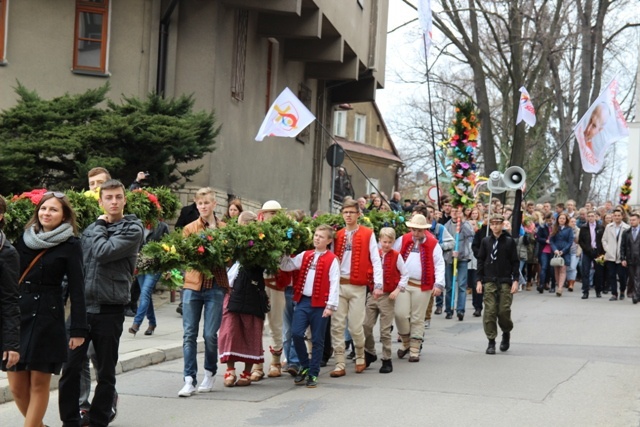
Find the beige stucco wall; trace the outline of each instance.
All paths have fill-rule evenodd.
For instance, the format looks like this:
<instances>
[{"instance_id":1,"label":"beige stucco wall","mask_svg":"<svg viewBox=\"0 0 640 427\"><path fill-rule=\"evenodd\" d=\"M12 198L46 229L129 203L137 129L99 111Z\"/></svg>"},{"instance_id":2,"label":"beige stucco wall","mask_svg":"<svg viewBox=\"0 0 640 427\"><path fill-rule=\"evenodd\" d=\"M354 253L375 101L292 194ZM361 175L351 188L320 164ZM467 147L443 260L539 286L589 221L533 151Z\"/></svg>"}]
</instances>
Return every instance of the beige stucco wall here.
<instances>
[{"instance_id":1,"label":"beige stucco wall","mask_svg":"<svg viewBox=\"0 0 640 427\"><path fill-rule=\"evenodd\" d=\"M149 74L155 71L155 57L150 54L157 49L151 42L157 43L158 2L151 0L112 0L110 26L109 78L79 75L71 72L73 62L75 5L73 0L31 0L27 1L10 1L9 6L6 65L0 67L0 109L9 108L16 102L14 88L18 80L29 89L35 89L44 99L62 95L66 92L75 93L104 85L108 80L111 86L110 96L117 99L121 94L142 96L152 89Z\"/></svg>"}]
</instances>

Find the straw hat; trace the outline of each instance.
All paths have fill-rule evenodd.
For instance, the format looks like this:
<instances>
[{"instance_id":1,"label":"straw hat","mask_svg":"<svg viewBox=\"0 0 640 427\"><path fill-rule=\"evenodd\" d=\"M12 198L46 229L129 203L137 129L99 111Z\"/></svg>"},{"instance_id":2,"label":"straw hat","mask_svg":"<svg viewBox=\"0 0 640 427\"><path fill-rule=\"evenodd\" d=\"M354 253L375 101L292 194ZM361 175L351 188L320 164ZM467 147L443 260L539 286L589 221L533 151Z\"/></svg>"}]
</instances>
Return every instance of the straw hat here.
<instances>
[{"instance_id":1,"label":"straw hat","mask_svg":"<svg viewBox=\"0 0 640 427\"><path fill-rule=\"evenodd\" d=\"M265 202L262 207L258 212L258 213L269 212L275 212L279 211L284 210L278 202L274 200L270 200L266 202Z\"/></svg>"},{"instance_id":2,"label":"straw hat","mask_svg":"<svg viewBox=\"0 0 640 427\"><path fill-rule=\"evenodd\" d=\"M422 229L426 229L430 228L430 225L424 215L419 214L415 214L411 219L411 220L406 223L407 228Z\"/></svg>"}]
</instances>

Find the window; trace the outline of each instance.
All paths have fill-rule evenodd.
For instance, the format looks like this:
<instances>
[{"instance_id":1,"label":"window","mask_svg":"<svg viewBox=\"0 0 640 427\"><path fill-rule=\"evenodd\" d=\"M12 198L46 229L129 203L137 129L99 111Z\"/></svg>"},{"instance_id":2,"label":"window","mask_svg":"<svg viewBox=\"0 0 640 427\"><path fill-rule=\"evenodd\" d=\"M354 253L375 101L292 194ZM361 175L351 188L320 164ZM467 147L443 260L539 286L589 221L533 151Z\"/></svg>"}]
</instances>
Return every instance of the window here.
<instances>
[{"instance_id":1,"label":"window","mask_svg":"<svg viewBox=\"0 0 640 427\"><path fill-rule=\"evenodd\" d=\"M346 137L346 131L347 111L335 111L334 116L333 131L335 136Z\"/></svg>"},{"instance_id":2,"label":"window","mask_svg":"<svg viewBox=\"0 0 640 427\"><path fill-rule=\"evenodd\" d=\"M231 94L234 99L241 101L244 99L245 75L246 56L249 19L249 12L246 10L237 10L236 15L236 28L232 75L231 90Z\"/></svg>"},{"instance_id":3,"label":"window","mask_svg":"<svg viewBox=\"0 0 640 427\"><path fill-rule=\"evenodd\" d=\"M109 0L76 0L76 13L74 47L73 64L73 71L77 72L91 74L107 74L109 27Z\"/></svg>"},{"instance_id":4,"label":"window","mask_svg":"<svg viewBox=\"0 0 640 427\"><path fill-rule=\"evenodd\" d=\"M6 44L7 22L8 0L0 0L0 64L4 64L5 60Z\"/></svg>"},{"instance_id":5,"label":"window","mask_svg":"<svg viewBox=\"0 0 640 427\"><path fill-rule=\"evenodd\" d=\"M356 114L355 116L354 139L354 141L363 143L365 142L366 120L366 116L364 115Z\"/></svg>"},{"instance_id":6,"label":"window","mask_svg":"<svg viewBox=\"0 0 640 427\"><path fill-rule=\"evenodd\" d=\"M366 194L370 194L374 192L378 193L377 187L378 189L379 187L379 179L369 177L369 180L366 181L366 185L367 191L366 189Z\"/></svg>"}]
</instances>

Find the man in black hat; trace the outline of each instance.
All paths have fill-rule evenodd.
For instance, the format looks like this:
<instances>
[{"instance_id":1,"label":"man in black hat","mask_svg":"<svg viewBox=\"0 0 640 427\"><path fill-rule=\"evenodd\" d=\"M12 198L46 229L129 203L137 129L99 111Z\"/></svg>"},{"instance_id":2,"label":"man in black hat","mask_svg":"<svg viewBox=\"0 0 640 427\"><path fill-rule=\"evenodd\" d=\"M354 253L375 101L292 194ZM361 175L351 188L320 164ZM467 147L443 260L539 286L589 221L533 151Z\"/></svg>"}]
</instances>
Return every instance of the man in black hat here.
<instances>
[{"instance_id":1,"label":"man in black hat","mask_svg":"<svg viewBox=\"0 0 640 427\"><path fill-rule=\"evenodd\" d=\"M499 325L503 333L500 348L503 352L508 350L510 346L510 333L513 328L513 323L511 319L511 306L514 294L518 291L519 279L519 259L515 240L508 233L503 232L504 216L495 213L490 220L491 234L482 240L477 260L477 293L484 293L484 313L483 322L484 330L489 342L486 352L488 354L495 354L495 339L498 333L497 326Z\"/></svg>"}]
</instances>

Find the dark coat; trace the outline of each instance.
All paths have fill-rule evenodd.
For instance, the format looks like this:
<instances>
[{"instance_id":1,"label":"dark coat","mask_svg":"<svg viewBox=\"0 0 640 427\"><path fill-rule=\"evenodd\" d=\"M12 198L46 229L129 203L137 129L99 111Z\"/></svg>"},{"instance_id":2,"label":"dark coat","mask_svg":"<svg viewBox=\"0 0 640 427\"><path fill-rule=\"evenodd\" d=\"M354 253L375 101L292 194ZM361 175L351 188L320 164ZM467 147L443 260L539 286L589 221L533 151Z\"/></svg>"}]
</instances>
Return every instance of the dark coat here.
<instances>
[{"instance_id":1,"label":"dark coat","mask_svg":"<svg viewBox=\"0 0 640 427\"><path fill-rule=\"evenodd\" d=\"M195 202L182 208L178 219L175 224L175 228L184 228L186 225L191 223L198 219L200 215Z\"/></svg>"},{"instance_id":2,"label":"dark coat","mask_svg":"<svg viewBox=\"0 0 640 427\"><path fill-rule=\"evenodd\" d=\"M640 233L636 240L637 241L633 241L632 232L633 228L629 228L623 232L621 244L620 249L620 253L621 261L626 261L629 265L633 266L640 265L640 250L636 249L636 254L633 253L632 246L640 246Z\"/></svg>"},{"instance_id":3,"label":"dark coat","mask_svg":"<svg viewBox=\"0 0 640 427\"><path fill-rule=\"evenodd\" d=\"M504 232L498 238L497 254L495 263L491 259L491 254L496 237L492 233L483 239L478 253L476 277L478 281L485 283L490 282L512 284L513 281L519 280L519 259L515 241L508 233Z\"/></svg>"},{"instance_id":4,"label":"dark coat","mask_svg":"<svg viewBox=\"0 0 640 427\"><path fill-rule=\"evenodd\" d=\"M241 265L239 270L229 297L229 301L227 307L230 312L253 315L263 319L265 318L265 312L262 310L261 299L266 297L263 268L246 268Z\"/></svg>"},{"instance_id":5,"label":"dark coat","mask_svg":"<svg viewBox=\"0 0 640 427\"><path fill-rule=\"evenodd\" d=\"M596 248L594 251L591 246L591 240L589 224L588 222L587 224L580 228L578 243L582 250L584 254L594 259L601 255L605 253L604 249L602 245L602 239L604 232L604 227L600 224L596 224Z\"/></svg>"},{"instance_id":6,"label":"dark coat","mask_svg":"<svg viewBox=\"0 0 640 427\"><path fill-rule=\"evenodd\" d=\"M64 306L62 296L62 282L66 275L68 282L68 290L71 301L70 330L70 337L86 337L88 331L84 295L84 281L81 244L79 239L72 237L65 242L51 248L37 261L25 277L20 287L21 333L20 344L20 363L61 363L67 360L68 341L64 313ZM32 261L41 251L28 248L21 237L15 245L20 257L20 273L24 272Z\"/></svg>"},{"instance_id":7,"label":"dark coat","mask_svg":"<svg viewBox=\"0 0 640 427\"><path fill-rule=\"evenodd\" d=\"M3 243L0 249L0 349L2 352L7 351L19 351L20 332L19 288L18 290L19 268L20 261L18 253L14 247L7 241L4 235L0 231L0 239Z\"/></svg>"},{"instance_id":8,"label":"dark coat","mask_svg":"<svg viewBox=\"0 0 640 427\"><path fill-rule=\"evenodd\" d=\"M542 251L547 244L547 241L550 237L550 228L546 224L542 224L537 227L535 235L536 237L536 241L538 245L538 258Z\"/></svg>"}]
</instances>

